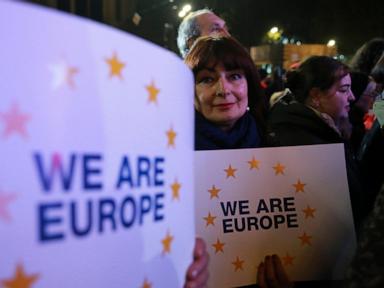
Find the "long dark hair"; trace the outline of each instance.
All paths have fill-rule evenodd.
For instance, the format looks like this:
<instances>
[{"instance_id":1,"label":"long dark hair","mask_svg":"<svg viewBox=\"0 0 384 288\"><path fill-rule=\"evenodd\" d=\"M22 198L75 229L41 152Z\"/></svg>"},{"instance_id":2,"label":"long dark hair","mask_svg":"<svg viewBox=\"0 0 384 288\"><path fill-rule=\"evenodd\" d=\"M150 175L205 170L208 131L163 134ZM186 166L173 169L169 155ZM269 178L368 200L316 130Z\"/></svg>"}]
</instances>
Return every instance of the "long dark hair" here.
<instances>
[{"instance_id":1,"label":"long dark hair","mask_svg":"<svg viewBox=\"0 0 384 288\"><path fill-rule=\"evenodd\" d=\"M296 100L301 103L305 103L309 96L309 93L312 88L317 88L322 91L326 91L332 87L339 80L349 73L349 67L339 61L327 56L311 56L301 64L298 69L287 73L287 81L286 86L291 90L294 95Z\"/></svg>"},{"instance_id":2,"label":"long dark hair","mask_svg":"<svg viewBox=\"0 0 384 288\"><path fill-rule=\"evenodd\" d=\"M264 118L266 111L265 98L264 98L260 84L260 78L256 67L248 52L237 40L232 37L212 36L205 36L199 38L194 44L184 61L192 70L195 76L196 76L199 71L208 67L216 66L218 63L222 63L226 70L242 69L244 71L248 87L248 103L249 111L255 118L259 128L263 134L265 131L265 122Z\"/></svg>"}]
</instances>

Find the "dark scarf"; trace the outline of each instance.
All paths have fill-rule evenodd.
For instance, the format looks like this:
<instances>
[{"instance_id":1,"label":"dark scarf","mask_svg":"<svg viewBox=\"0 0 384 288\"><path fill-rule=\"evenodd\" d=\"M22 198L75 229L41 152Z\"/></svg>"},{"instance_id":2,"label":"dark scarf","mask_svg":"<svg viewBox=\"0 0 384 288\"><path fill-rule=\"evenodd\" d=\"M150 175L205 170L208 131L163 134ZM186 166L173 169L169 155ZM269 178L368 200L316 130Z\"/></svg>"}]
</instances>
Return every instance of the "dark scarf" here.
<instances>
[{"instance_id":1,"label":"dark scarf","mask_svg":"<svg viewBox=\"0 0 384 288\"><path fill-rule=\"evenodd\" d=\"M200 113L195 110L195 150L210 150L227 149L250 148L256 148L261 146L261 141L256 122L249 112L247 112L238 120L230 131L224 131L211 122L204 118Z\"/></svg>"}]
</instances>

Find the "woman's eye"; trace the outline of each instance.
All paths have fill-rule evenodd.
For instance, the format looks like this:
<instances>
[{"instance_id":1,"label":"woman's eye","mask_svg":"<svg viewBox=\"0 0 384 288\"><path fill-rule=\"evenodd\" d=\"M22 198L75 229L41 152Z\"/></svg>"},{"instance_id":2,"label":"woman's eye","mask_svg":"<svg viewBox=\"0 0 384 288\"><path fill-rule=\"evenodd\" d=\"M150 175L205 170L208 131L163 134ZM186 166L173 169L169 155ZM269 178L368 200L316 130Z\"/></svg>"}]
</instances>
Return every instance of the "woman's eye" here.
<instances>
[{"instance_id":1,"label":"woman's eye","mask_svg":"<svg viewBox=\"0 0 384 288\"><path fill-rule=\"evenodd\" d=\"M232 73L234 74L230 74L230 79L234 80L238 80L243 78L243 75L239 73Z\"/></svg>"},{"instance_id":2,"label":"woman's eye","mask_svg":"<svg viewBox=\"0 0 384 288\"><path fill-rule=\"evenodd\" d=\"M213 82L213 78L211 77L203 77L199 79L198 78L198 83L208 84Z\"/></svg>"}]
</instances>

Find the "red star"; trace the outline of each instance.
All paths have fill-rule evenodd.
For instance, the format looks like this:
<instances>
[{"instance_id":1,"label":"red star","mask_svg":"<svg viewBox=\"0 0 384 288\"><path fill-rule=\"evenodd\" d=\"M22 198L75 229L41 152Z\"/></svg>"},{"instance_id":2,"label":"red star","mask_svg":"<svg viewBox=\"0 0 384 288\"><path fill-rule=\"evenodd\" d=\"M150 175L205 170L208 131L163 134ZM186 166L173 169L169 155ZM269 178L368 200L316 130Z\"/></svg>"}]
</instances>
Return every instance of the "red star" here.
<instances>
[{"instance_id":1,"label":"red star","mask_svg":"<svg viewBox=\"0 0 384 288\"><path fill-rule=\"evenodd\" d=\"M9 222L10 220L11 222L11 217L9 213L8 212L7 208L9 204L10 203L16 199L16 195L14 194L8 194L0 193L0 220L1 218L4 220Z\"/></svg>"},{"instance_id":2,"label":"red star","mask_svg":"<svg viewBox=\"0 0 384 288\"><path fill-rule=\"evenodd\" d=\"M21 136L25 138L27 138L28 134L27 135L26 125L29 120L30 120L30 116L28 114L20 112L18 105L14 103L11 107L9 111L4 113L0 113L0 118L4 123L5 127L4 125L3 137L7 138L9 136L13 133L17 133Z\"/></svg>"}]
</instances>

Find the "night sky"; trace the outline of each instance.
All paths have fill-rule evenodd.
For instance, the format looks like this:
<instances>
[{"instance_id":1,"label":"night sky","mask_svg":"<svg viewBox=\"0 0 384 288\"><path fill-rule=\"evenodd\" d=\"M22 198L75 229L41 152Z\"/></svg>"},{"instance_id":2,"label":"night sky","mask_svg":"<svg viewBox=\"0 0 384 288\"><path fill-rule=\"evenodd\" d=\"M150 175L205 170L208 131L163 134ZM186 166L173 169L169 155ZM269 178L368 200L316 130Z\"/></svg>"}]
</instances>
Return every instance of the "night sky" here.
<instances>
[{"instance_id":1,"label":"night sky","mask_svg":"<svg viewBox=\"0 0 384 288\"><path fill-rule=\"evenodd\" d=\"M203 1L195 0L187 1L174 0L171 4L170 0L137 0L136 9L143 19L138 27L130 26L131 32L170 49L176 49L173 40L176 36L178 25L180 21L177 14L183 4L190 3L194 10L206 7L210 8L226 20L232 34L236 37L247 47L261 44L263 36L272 26L282 27L285 36L294 37L305 43L327 43L330 38L336 39L340 54L350 55L366 41L374 37L384 37L384 0L371 0L359 1L319 0L315 1L307 0L270 0L266 1L254 0L207 0ZM173 10L171 6L178 6L178 10ZM169 24L165 29L165 23Z\"/></svg>"}]
</instances>

